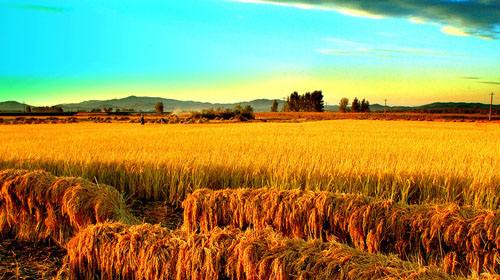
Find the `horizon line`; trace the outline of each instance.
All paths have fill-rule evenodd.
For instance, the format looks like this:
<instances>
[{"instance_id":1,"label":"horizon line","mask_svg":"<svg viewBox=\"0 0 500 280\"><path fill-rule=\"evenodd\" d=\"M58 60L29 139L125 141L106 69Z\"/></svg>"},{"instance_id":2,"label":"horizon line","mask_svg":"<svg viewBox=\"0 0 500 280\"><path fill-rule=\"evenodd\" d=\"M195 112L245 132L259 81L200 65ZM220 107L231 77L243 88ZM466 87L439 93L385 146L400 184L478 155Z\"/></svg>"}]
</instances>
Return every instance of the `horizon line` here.
<instances>
[{"instance_id":1,"label":"horizon line","mask_svg":"<svg viewBox=\"0 0 500 280\"><path fill-rule=\"evenodd\" d=\"M66 103L59 103L52 105L33 105L29 104L24 101L12 100L8 100L0 101L0 103L9 102L15 102L26 105L30 106L37 107L68 105L77 104L85 102L94 101L107 101L118 100L127 98L131 97L144 98L149 98L168 99L183 102L191 102L204 103L226 105L230 105L242 103L246 103L255 101L260 100L276 100L279 102L286 102L281 98L259 98L248 100L233 102L212 102L208 101L186 100L177 99L165 97L155 96L141 96L131 94L133 95L129 95L121 97L108 99L91 99L83 100L78 102ZM425 102L418 104L413 105L403 104L398 104L386 105L389 107L416 107L423 106L431 104L440 103L456 104L456 103L479 104L489 105L489 102L485 103L481 102L465 101L436 101L432 102ZM325 102L325 106L339 106L335 103L334 105L328 104L330 102ZM385 106L380 103L372 103L369 105L376 105ZM495 106L500 105L500 103L494 103L491 105ZM357 99L361 100L364 98L359 98Z\"/></svg>"}]
</instances>

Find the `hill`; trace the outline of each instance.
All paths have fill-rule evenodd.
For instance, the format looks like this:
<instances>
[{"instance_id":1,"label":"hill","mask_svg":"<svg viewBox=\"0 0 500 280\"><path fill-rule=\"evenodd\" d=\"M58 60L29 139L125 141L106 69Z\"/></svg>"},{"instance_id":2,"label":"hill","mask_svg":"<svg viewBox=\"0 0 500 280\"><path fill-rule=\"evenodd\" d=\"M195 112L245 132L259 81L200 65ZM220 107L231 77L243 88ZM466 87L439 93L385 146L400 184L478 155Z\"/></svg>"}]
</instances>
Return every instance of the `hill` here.
<instances>
[{"instance_id":1,"label":"hill","mask_svg":"<svg viewBox=\"0 0 500 280\"><path fill-rule=\"evenodd\" d=\"M55 105L62 107L65 112L89 111L93 109L100 109L110 107L114 109L118 108L122 110L127 109L131 109L137 112L149 112L153 111L156 103L163 102L165 112L186 111L198 111L203 109L218 108L232 108L237 105L245 106L249 105L253 107L255 112L269 112L274 99L259 99L235 103L215 103L192 101L185 101L156 97L146 97L130 96L121 99L101 100L91 100L78 103L70 103ZM486 113L489 109L489 104L476 103L454 102L437 102L420 106L387 106L387 111L398 112L418 112L451 113L456 112L465 113L472 113L479 112ZM4 102L0 102L0 112L24 112L27 105L16 101L8 101ZM384 105L376 104L371 104L370 108L372 112L377 112L384 111ZM326 105L325 110L334 112L338 111L339 105ZM492 105L495 112L500 111L500 105ZM278 100L280 111L283 106L284 100Z\"/></svg>"},{"instance_id":2,"label":"hill","mask_svg":"<svg viewBox=\"0 0 500 280\"><path fill-rule=\"evenodd\" d=\"M477 103L455 102L437 102L419 106L387 106L387 111L398 112L421 112L444 113L475 113L480 112L485 113L489 110L490 104ZM372 112L384 111L384 105L376 104L371 104L370 108ZM500 109L500 105L493 105L493 110L498 112Z\"/></svg>"},{"instance_id":3,"label":"hill","mask_svg":"<svg viewBox=\"0 0 500 280\"><path fill-rule=\"evenodd\" d=\"M24 112L27 106L28 105L15 101L8 101L4 102L0 102L0 111L5 112Z\"/></svg>"},{"instance_id":4,"label":"hill","mask_svg":"<svg viewBox=\"0 0 500 280\"><path fill-rule=\"evenodd\" d=\"M130 96L122 99L102 100L95 100L85 101L80 103L64 104L59 105L66 111L73 111L84 110L88 111L94 109L108 107L124 109L134 109L134 111L141 111L146 112L153 111L156 103L163 102L165 111L171 112L176 111L194 111L212 108L232 108L237 105L245 106L249 105L253 107L255 111L260 112L269 111L273 100L271 99L259 99L250 101L235 103L215 103L191 101L185 101L155 97L144 97ZM281 108L283 101L278 101Z\"/></svg>"}]
</instances>

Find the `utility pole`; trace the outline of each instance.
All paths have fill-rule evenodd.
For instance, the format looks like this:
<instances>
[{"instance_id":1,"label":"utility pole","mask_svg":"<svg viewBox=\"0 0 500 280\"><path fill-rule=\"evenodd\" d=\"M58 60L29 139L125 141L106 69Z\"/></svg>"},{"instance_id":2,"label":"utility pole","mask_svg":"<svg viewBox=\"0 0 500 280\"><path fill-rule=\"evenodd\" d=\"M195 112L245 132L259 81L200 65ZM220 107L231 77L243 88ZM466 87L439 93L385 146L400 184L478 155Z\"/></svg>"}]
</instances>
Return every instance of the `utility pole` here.
<instances>
[{"instance_id":1,"label":"utility pole","mask_svg":"<svg viewBox=\"0 0 500 280\"><path fill-rule=\"evenodd\" d=\"M490 93L490 104L489 117L489 121L491 121L492 113L492 106L494 93Z\"/></svg>"},{"instance_id":2,"label":"utility pole","mask_svg":"<svg viewBox=\"0 0 500 280\"><path fill-rule=\"evenodd\" d=\"M387 104L387 99L384 99L385 103L384 108L384 114L386 114Z\"/></svg>"}]
</instances>

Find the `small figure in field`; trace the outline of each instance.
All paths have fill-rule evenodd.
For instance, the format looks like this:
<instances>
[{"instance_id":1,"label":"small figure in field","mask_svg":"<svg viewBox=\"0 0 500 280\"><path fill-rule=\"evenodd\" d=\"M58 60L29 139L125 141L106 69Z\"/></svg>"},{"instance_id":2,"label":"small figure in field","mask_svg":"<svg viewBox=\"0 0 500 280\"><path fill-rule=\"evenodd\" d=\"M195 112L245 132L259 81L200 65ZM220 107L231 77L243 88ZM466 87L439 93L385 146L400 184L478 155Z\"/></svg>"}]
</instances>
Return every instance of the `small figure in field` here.
<instances>
[{"instance_id":1,"label":"small figure in field","mask_svg":"<svg viewBox=\"0 0 500 280\"><path fill-rule=\"evenodd\" d=\"M141 125L144 125L145 123L144 115L142 114L141 113L140 121Z\"/></svg>"}]
</instances>

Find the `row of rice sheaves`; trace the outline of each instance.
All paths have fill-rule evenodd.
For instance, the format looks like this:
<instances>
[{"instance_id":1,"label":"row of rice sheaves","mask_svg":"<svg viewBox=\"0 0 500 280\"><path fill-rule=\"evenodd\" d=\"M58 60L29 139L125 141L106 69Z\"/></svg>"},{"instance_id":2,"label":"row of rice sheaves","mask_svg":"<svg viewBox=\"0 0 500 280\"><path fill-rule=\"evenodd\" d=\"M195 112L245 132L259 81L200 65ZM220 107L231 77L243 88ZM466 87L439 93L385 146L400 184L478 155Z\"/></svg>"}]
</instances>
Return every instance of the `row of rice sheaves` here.
<instances>
[{"instance_id":1,"label":"row of rice sheaves","mask_svg":"<svg viewBox=\"0 0 500 280\"><path fill-rule=\"evenodd\" d=\"M335 236L339 241L372 253L394 253L407 260L417 260L427 264L439 264L448 272L488 271L499 273L500 229L500 210L481 210L449 204L445 205L420 205L404 206L388 200L379 200L359 195L293 190L257 189L213 190L197 190L183 201L184 215L184 229L190 232L208 232L214 228L229 226L244 229L248 228L263 229L269 226L288 237L325 239L329 236Z\"/></svg>"},{"instance_id":2,"label":"row of rice sheaves","mask_svg":"<svg viewBox=\"0 0 500 280\"><path fill-rule=\"evenodd\" d=\"M268 279L305 279L408 278L436 278L449 277L434 267L424 267L415 262L405 262L389 254L394 253L409 259L416 253L430 264L442 261L449 272L457 272L466 265L483 265L482 269L473 270L497 273L499 234L498 211L477 210L452 206L403 206L362 196L333 194L327 192L279 191L270 189L213 191L203 190L193 193L184 202L184 224L181 230L171 231L147 224L137 225L138 221L128 210L122 195L113 187L92 183L79 178L60 178L43 171L5 170L0 172L0 235L14 235L17 239L37 241L51 238L68 250L65 272L72 278L173 279ZM425 225L437 228L423 231ZM353 249L339 242L358 247ZM384 255L372 254L378 252L389 253Z\"/></svg>"},{"instance_id":3,"label":"row of rice sheaves","mask_svg":"<svg viewBox=\"0 0 500 280\"><path fill-rule=\"evenodd\" d=\"M48 239L52 239L63 247L76 233L90 225L98 222L113 221L120 221L126 223L134 223L138 220L129 213L122 195L114 188L106 185L94 184L81 178L61 177L56 177L44 171L15 170L11 169L0 171L0 232L3 236L12 235L21 240L35 241Z\"/></svg>"},{"instance_id":4,"label":"row of rice sheaves","mask_svg":"<svg viewBox=\"0 0 500 280\"><path fill-rule=\"evenodd\" d=\"M289 239L269 229L261 230L247 230L215 228L209 232L200 234L190 234L182 230L171 231L156 225L147 224L131 226L118 223L109 223L90 226L76 235L68 244L68 257L66 261L66 276L72 279L93 279L97 274L99 279L239 279L257 280L262 279L274 279L278 280L291 279L451 279L455 278L435 268L423 267L418 264L403 261L395 256L387 256L367 253L336 242L324 242L317 240Z\"/></svg>"}]
</instances>

